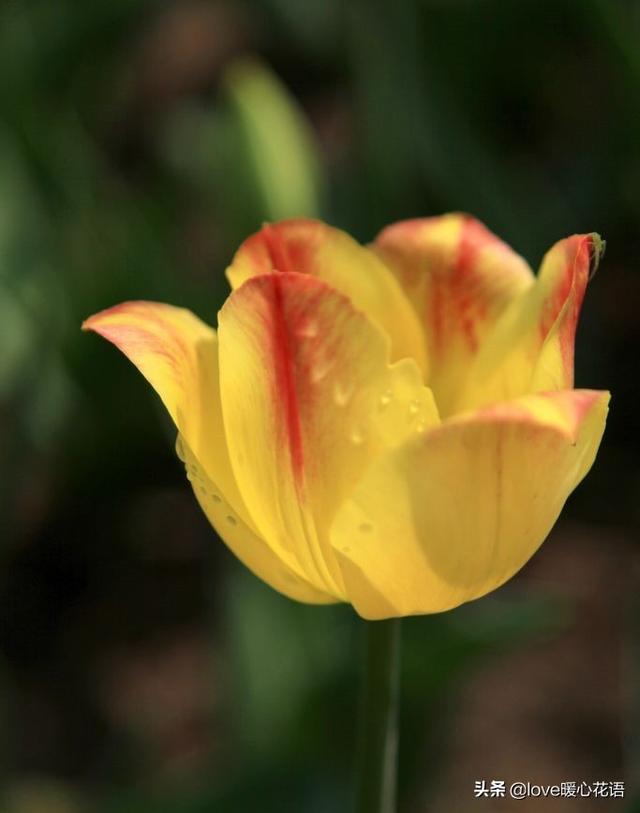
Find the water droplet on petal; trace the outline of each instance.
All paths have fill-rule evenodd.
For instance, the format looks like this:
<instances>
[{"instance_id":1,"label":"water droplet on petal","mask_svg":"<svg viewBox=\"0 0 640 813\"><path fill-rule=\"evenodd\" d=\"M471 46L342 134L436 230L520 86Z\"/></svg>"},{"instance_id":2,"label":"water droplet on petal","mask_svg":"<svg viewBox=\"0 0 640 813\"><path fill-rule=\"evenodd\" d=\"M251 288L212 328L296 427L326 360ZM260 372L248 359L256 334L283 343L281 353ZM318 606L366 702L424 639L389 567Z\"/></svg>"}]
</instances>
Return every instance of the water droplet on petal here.
<instances>
[{"instance_id":1,"label":"water droplet on petal","mask_svg":"<svg viewBox=\"0 0 640 813\"><path fill-rule=\"evenodd\" d=\"M316 320L312 319L306 319L301 321L296 330L297 335L302 338L315 338L318 334L318 325Z\"/></svg>"},{"instance_id":2,"label":"water droplet on petal","mask_svg":"<svg viewBox=\"0 0 640 813\"><path fill-rule=\"evenodd\" d=\"M228 522L232 525L237 525L237 521L233 516L229 515L226 518Z\"/></svg>"},{"instance_id":3,"label":"water droplet on petal","mask_svg":"<svg viewBox=\"0 0 640 813\"><path fill-rule=\"evenodd\" d=\"M214 502L219 503L223 502L222 501L221 497L217 494L216 493L212 493L211 495Z\"/></svg>"},{"instance_id":4,"label":"water droplet on petal","mask_svg":"<svg viewBox=\"0 0 640 813\"><path fill-rule=\"evenodd\" d=\"M359 428L354 428L351 433L350 438L352 442L356 445L361 445L364 441L364 436L362 432Z\"/></svg>"},{"instance_id":5,"label":"water droplet on petal","mask_svg":"<svg viewBox=\"0 0 640 813\"><path fill-rule=\"evenodd\" d=\"M385 409L390 403L393 397L393 393L389 388L379 397L379 405L381 410Z\"/></svg>"},{"instance_id":6,"label":"water droplet on petal","mask_svg":"<svg viewBox=\"0 0 640 813\"><path fill-rule=\"evenodd\" d=\"M330 359L325 359L317 362L311 371L311 379L313 383L317 383L323 380L327 375L332 367L332 363Z\"/></svg>"},{"instance_id":7,"label":"water droplet on petal","mask_svg":"<svg viewBox=\"0 0 640 813\"><path fill-rule=\"evenodd\" d=\"M409 411L410 415L414 416L418 414L420 410L420 403L418 400L414 400L410 403L409 407Z\"/></svg>"},{"instance_id":8,"label":"water droplet on petal","mask_svg":"<svg viewBox=\"0 0 640 813\"><path fill-rule=\"evenodd\" d=\"M349 403L353 393L353 386L351 385L346 386L337 382L334 388L334 400L337 406L344 407Z\"/></svg>"},{"instance_id":9,"label":"water droplet on petal","mask_svg":"<svg viewBox=\"0 0 640 813\"><path fill-rule=\"evenodd\" d=\"M421 419L416 426L416 430L418 433L422 433L426 430L427 426L426 421L422 420Z\"/></svg>"},{"instance_id":10,"label":"water droplet on petal","mask_svg":"<svg viewBox=\"0 0 640 813\"><path fill-rule=\"evenodd\" d=\"M358 525L358 530L363 533L370 533L373 529L373 525L369 522L363 522Z\"/></svg>"}]
</instances>

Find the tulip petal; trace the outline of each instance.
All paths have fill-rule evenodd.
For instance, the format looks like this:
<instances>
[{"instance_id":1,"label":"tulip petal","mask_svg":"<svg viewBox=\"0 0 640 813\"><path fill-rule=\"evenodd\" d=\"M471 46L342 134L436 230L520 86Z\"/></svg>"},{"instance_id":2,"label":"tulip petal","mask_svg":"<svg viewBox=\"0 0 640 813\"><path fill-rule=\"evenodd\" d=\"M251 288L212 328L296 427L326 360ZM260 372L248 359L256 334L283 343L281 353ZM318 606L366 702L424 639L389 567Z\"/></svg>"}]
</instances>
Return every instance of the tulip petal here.
<instances>
[{"instance_id":1,"label":"tulip petal","mask_svg":"<svg viewBox=\"0 0 640 813\"><path fill-rule=\"evenodd\" d=\"M391 361L410 356L417 361L424 374L427 370L426 352L421 326L397 281L376 255L368 249L360 245L347 234L320 221L307 219L292 219L266 225L242 244L226 274L234 290L251 277L275 271L307 274L320 278L349 298L356 307L364 311L391 338Z\"/></svg>"},{"instance_id":2,"label":"tulip petal","mask_svg":"<svg viewBox=\"0 0 640 813\"><path fill-rule=\"evenodd\" d=\"M325 603L335 600L311 586L297 570L282 559L259 538L252 527L230 467L221 412L218 373L218 353L216 333L187 310L153 302L127 302L86 319L83 328L94 331L113 343L135 364L159 395L180 432L176 448L185 464L195 495L210 521L233 552L257 575L281 592L297 600L313 603Z\"/></svg>"},{"instance_id":3,"label":"tulip petal","mask_svg":"<svg viewBox=\"0 0 640 813\"><path fill-rule=\"evenodd\" d=\"M232 293L219 315L220 373L223 414L233 472L259 535L292 553L309 582L344 599L342 577L327 537L327 527L336 510L374 458L438 422L432 395L423 385L417 365L410 358L389 364L389 338L329 284L311 276L287 272L253 277Z\"/></svg>"},{"instance_id":4,"label":"tulip petal","mask_svg":"<svg viewBox=\"0 0 640 813\"><path fill-rule=\"evenodd\" d=\"M414 439L373 464L336 516L330 536L338 555L349 599L365 619L443 611L496 589L520 569L544 540L557 518L567 497L591 468L604 429L609 393L580 390L533 395L453 418L418 440Z\"/></svg>"},{"instance_id":5,"label":"tulip petal","mask_svg":"<svg viewBox=\"0 0 640 813\"><path fill-rule=\"evenodd\" d=\"M596 234L572 236L555 244L545 257L534 285L510 305L485 343L469 371L465 387L456 406L458 411L475 408L497 401L518 397L528 392L569 389L573 386L574 360L574 342L578 319L587 283L602 255L603 243Z\"/></svg>"},{"instance_id":6,"label":"tulip petal","mask_svg":"<svg viewBox=\"0 0 640 813\"><path fill-rule=\"evenodd\" d=\"M445 216L404 221L385 228L374 241L373 247L395 273L424 327L430 368L429 384L432 388L442 416L451 414L469 366L500 315L513 299L532 284L534 277L527 263L478 221L464 214L450 214Z\"/></svg>"},{"instance_id":7,"label":"tulip petal","mask_svg":"<svg viewBox=\"0 0 640 813\"><path fill-rule=\"evenodd\" d=\"M531 385L531 391L559 390L572 387L574 380L574 350L577 325L588 282L595 272L603 255L605 246L604 241L596 234L575 236L559 242L546 256L540 271L540 277L549 292L542 309L539 325L540 336L544 338L541 351L536 363Z\"/></svg>"}]
</instances>

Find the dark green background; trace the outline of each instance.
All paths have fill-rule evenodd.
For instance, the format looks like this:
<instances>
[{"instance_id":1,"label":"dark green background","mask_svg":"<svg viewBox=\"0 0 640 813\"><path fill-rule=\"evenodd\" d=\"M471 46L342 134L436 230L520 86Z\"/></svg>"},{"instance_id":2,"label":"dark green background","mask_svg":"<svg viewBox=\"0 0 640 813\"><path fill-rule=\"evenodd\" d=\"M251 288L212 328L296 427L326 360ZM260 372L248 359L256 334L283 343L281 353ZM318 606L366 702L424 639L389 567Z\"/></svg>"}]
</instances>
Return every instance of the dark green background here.
<instances>
[{"instance_id":1,"label":"dark green background","mask_svg":"<svg viewBox=\"0 0 640 813\"><path fill-rule=\"evenodd\" d=\"M261 2L6 0L0 7L0 703L0 792L6 813L203 813L211 811L347 811L353 754L359 637L358 622L348 607L317 609L288 603L242 570L200 515L173 452L173 432L150 388L116 351L78 329L87 315L124 299L145 298L189 306L210 323L227 293L223 271L239 242L268 218L315 213L366 241L391 220L460 209L477 215L537 267L544 250L564 235L596 229L607 239L607 254L588 292L578 337L577 385L613 391L611 420L594 470L572 499L548 543L523 574L496 594L443 616L408 620L404 626L403 699L400 782L402 811L494 809L472 799L475 778L547 782L625 779L627 802L567 800L567 810L629 810L640 764L637 605L640 423L638 419L640 162L640 5L630 0L359 0L265 0ZM295 174L287 172L293 152L300 157Z\"/></svg>"}]
</instances>

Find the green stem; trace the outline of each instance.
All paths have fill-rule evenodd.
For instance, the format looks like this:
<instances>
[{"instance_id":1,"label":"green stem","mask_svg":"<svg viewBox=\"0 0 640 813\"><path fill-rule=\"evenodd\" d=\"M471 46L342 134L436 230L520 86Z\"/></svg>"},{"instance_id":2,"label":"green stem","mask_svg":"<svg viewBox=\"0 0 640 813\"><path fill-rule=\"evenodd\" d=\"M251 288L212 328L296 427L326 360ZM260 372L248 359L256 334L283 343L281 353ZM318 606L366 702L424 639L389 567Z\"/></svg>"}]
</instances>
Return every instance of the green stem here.
<instances>
[{"instance_id":1,"label":"green stem","mask_svg":"<svg viewBox=\"0 0 640 813\"><path fill-rule=\"evenodd\" d=\"M399 662L400 640L400 619L391 619L386 621L365 622L365 658L360 701L359 740L356 785L356 813L396 813L396 782L397 766Z\"/></svg>"}]
</instances>

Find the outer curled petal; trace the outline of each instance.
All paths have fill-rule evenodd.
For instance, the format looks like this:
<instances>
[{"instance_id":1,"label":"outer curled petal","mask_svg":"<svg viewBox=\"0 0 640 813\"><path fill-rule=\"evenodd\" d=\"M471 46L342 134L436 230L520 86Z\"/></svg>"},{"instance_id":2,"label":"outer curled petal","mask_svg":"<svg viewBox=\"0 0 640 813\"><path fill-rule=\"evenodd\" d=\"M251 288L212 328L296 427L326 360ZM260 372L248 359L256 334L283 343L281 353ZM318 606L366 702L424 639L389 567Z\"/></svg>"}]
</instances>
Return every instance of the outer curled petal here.
<instances>
[{"instance_id":1,"label":"outer curled petal","mask_svg":"<svg viewBox=\"0 0 640 813\"><path fill-rule=\"evenodd\" d=\"M609 393L580 390L533 395L449 420L420 440L413 440L373 465L335 519L331 537L338 555L349 599L363 617L372 618L443 611L495 589L520 569L547 536L568 496L591 467L603 433Z\"/></svg>"},{"instance_id":2,"label":"outer curled petal","mask_svg":"<svg viewBox=\"0 0 640 813\"><path fill-rule=\"evenodd\" d=\"M97 314L86 320L82 328L94 331L115 344L139 369L160 396L181 434L177 444L178 452L185 462L195 495L213 525L230 548L250 569L280 592L298 600L313 603L332 602L332 597L313 588L287 559L278 555L257 536L245 508L230 467L220 407L217 340L215 332L188 311L163 304L147 302L128 302Z\"/></svg>"},{"instance_id":3,"label":"outer curled petal","mask_svg":"<svg viewBox=\"0 0 640 813\"><path fill-rule=\"evenodd\" d=\"M394 272L411 302L424 328L430 365L430 382L442 415L450 414L471 362L479 351L484 340L507 305L533 282L533 275L525 261L475 219L463 214L450 214L445 216L404 221L387 227L378 235L373 246Z\"/></svg>"},{"instance_id":4,"label":"outer curled petal","mask_svg":"<svg viewBox=\"0 0 640 813\"><path fill-rule=\"evenodd\" d=\"M327 538L327 524L370 462L380 454L438 421L431 393L422 384L418 367L408 358L390 365L388 339L377 327L332 287L314 277L295 273L272 273L250 279L230 296L219 315L220 364L222 404L232 466L247 508L260 534L291 553L310 582L340 598L345 597L341 573Z\"/></svg>"},{"instance_id":5,"label":"outer curled petal","mask_svg":"<svg viewBox=\"0 0 640 813\"><path fill-rule=\"evenodd\" d=\"M510 305L485 343L469 371L464 391L457 404L457 410L473 408L496 401L517 397L531 391L559 390L573 387L575 333L587 283L602 254L603 243L596 234L572 236L555 244L545 257L534 285Z\"/></svg>"},{"instance_id":6,"label":"outer curled petal","mask_svg":"<svg viewBox=\"0 0 640 813\"><path fill-rule=\"evenodd\" d=\"M573 236L556 244L546 256L540 272L541 284L548 293L543 304L539 326L540 336L543 340L531 383L531 391L559 390L572 387L574 380L574 350L577 325L588 282L595 272L604 252L605 244L597 234Z\"/></svg>"},{"instance_id":7,"label":"outer curled petal","mask_svg":"<svg viewBox=\"0 0 640 813\"><path fill-rule=\"evenodd\" d=\"M404 294L394 277L374 253L360 245L344 232L316 220L292 219L266 225L243 243L226 273L234 290L251 277L276 271L309 274L325 281L350 299L355 306L363 311L391 338L391 361L406 357L415 358L424 374L427 370L427 360L421 326Z\"/></svg>"}]
</instances>

